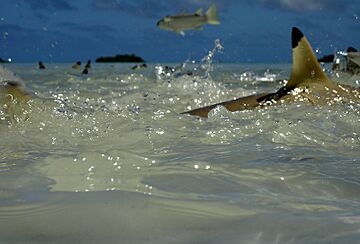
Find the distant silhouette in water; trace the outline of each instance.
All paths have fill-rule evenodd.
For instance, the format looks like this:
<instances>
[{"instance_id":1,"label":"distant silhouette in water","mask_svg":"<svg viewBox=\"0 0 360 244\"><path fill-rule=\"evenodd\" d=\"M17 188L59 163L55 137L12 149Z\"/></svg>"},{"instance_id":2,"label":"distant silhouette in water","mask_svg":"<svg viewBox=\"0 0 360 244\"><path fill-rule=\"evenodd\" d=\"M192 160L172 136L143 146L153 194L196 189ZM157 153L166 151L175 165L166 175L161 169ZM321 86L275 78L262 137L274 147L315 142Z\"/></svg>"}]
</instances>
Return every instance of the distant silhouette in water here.
<instances>
[{"instance_id":1,"label":"distant silhouette in water","mask_svg":"<svg viewBox=\"0 0 360 244\"><path fill-rule=\"evenodd\" d=\"M91 67L91 60L88 60L86 66L85 64L85 69L90 69Z\"/></svg>"},{"instance_id":2,"label":"distant silhouette in water","mask_svg":"<svg viewBox=\"0 0 360 244\"><path fill-rule=\"evenodd\" d=\"M8 61L4 60L1 58L0 59L0 63L8 63Z\"/></svg>"},{"instance_id":3,"label":"distant silhouette in water","mask_svg":"<svg viewBox=\"0 0 360 244\"><path fill-rule=\"evenodd\" d=\"M88 68L85 68L82 72L82 74L88 74L89 72L88 73Z\"/></svg>"},{"instance_id":4,"label":"distant silhouette in water","mask_svg":"<svg viewBox=\"0 0 360 244\"><path fill-rule=\"evenodd\" d=\"M80 69L81 67L81 63L82 62L78 61L71 67L74 69Z\"/></svg>"},{"instance_id":5,"label":"distant silhouette in water","mask_svg":"<svg viewBox=\"0 0 360 244\"><path fill-rule=\"evenodd\" d=\"M45 65L41 62L43 61L39 61L38 64L38 68L41 69L46 69Z\"/></svg>"},{"instance_id":6,"label":"distant silhouette in water","mask_svg":"<svg viewBox=\"0 0 360 244\"><path fill-rule=\"evenodd\" d=\"M348 47L346 52L349 52L347 53L352 52L358 52L358 50L352 47Z\"/></svg>"},{"instance_id":7,"label":"distant silhouette in water","mask_svg":"<svg viewBox=\"0 0 360 244\"><path fill-rule=\"evenodd\" d=\"M136 65L130 68L133 70L144 68L148 67L147 66L144 62L143 64L137 65Z\"/></svg>"}]
</instances>

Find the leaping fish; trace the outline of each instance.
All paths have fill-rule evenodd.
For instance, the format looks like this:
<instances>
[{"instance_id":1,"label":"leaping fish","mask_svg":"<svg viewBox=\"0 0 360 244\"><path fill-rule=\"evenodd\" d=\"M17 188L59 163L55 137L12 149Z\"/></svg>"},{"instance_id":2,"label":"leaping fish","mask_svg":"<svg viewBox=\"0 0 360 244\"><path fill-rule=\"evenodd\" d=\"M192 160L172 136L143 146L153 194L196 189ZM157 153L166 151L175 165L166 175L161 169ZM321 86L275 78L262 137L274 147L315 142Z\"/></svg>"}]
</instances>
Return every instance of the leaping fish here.
<instances>
[{"instance_id":1,"label":"leaping fish","mask_svg":"<svg viewBox=\"0 0 360 244\"><path fill-rule=\"evenodd\" d=\"M231 112L256 108L256 107L300 100L305 100L312 104L321 104L339 102L354 102L360 100L360 88L356 88L348 85L337 84L333 81L329 79L322 69L309 42L302 32L297 28L293 26L292 33L292 53L293 51L291 75L287 84L275 92L269 93L262 93L248 96L207 106L182 113L207 118L210 111L221 105Z\"/></svg>"},{"instance_id":2,"label":"leaping fish","mask_svg":"<svg viewBox=\"0 0 360 244\"><path fill-rule=\"evenodd\" d=\"M220 22L217 14L217 10L215 5L211 5L205 14L202 13L202 9L197 10L194 14L182 14L174 16L167 16L157 22L157 26L161 29L172 31L185 36L185 30L195 29L196 30L202 30L202 26L205 24L211 24L215 25L220 24Z\"/></svg>"}]
</instances>

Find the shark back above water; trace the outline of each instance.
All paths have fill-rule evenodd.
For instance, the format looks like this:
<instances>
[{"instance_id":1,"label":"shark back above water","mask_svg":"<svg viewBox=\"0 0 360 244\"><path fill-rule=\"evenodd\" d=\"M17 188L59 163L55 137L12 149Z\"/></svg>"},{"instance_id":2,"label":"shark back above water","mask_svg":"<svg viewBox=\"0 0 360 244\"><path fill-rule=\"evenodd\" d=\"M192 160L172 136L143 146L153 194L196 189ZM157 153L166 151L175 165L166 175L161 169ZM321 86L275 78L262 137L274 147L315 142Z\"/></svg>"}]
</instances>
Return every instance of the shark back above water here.
<instances>
[{"instance_id":1,"label":"shark back above water","mask_svg":"<svg viewBox=\"0 0 360 244\"><path fill-rule=\"evenodd\" d=\"M294 27L291 34L292 40L292 51L293 53L291 75L287 83L277 91L272 93L262 93L248 96L233 100L218 103L204 107L181 113L207 118L210 111L219 106L223 106L228 110L232 112L255 108L261 106L265 106L280 103L302 100L306 101L312 104L323 104L337 102L346 102L350 103L360 99L360 89L345 85L339 85L329 79L318 62L312 48L304 34L298 28Z\"/></svg>"},{"instance_id":2,"label":"shark back above water","mask_svg":"<svg viewBox=\"0 0 360 244\"><path fill-rule=\"evenodd\" d=\"M30 103L33 97L25 89L21 83L17 81L6 81L0 88L0 114L2 119L5 118L10 121L17 120L16 118L19 118L27 114L30 108Z\"/></svg>"},{"instance_id":3,"label":"shark back above water","mask_svg":"<svg viewBox=\"0 0 360 244\"><path fill-rule=\"evenodd\" d=\"M26 101L30 99L31 97L29 93L28 93L20 82L16 81L6 81L2 86L0 90L1 98L2 100L7 101L15 101L13 100L22 101Z\"/></svg>"}]
</instances>

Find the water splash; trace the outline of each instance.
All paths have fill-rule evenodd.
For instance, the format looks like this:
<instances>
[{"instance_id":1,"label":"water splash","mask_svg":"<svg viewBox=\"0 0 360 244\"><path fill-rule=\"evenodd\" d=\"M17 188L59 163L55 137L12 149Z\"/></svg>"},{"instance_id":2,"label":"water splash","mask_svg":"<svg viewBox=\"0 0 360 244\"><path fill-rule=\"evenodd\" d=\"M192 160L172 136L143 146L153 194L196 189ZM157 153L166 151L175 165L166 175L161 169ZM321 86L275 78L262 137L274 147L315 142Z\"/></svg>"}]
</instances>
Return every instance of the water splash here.
<instances>
[{"instance_id":1,"label":"water splash","mask_svg":"<svg viewBox=\"0 0 360 244\"><path fill-rule=\"evenodd\" d=\"M215 44L214 48L210 51L209 51L207 56L203 57L201 61L204 63L201 66L201 67L205 72L204 78L208 78L210 77L210 73L213 71L213 67L212 64L216 53L222 53L224 49L224 48L221 44L219 39L216 39L214 43Z\"/></svg>"},{"instance_id":2,"label":"water splash","mask_svg":"<svg viewBox=\"0 0 360 244\"><path fill-rule=\"evenodd\" d=\"M165 65L164 66L160 65L155 66L155 73L157 80L170 82L175 79L181 77L185 75L192 76L197 76L202 78L207 79L211 78L210 73L213 72L213 63L216 53L222 53L224 49L219 39L214 40L214 48L208 52L208 54L202 58L199 65L196 65L196 61L192 59L192 61L188 59L181 64L177 66L173 67Z\"/></svg>"}]
</instances>

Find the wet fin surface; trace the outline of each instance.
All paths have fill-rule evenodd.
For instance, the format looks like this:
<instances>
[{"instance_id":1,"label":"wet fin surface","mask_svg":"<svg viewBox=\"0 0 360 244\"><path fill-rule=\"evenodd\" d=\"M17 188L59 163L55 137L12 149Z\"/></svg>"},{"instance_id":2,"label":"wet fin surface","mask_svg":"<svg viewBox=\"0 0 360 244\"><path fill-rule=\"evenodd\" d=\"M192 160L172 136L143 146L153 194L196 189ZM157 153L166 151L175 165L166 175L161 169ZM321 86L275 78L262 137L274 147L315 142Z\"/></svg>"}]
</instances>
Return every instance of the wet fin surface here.
<instances>
[{"instance_id":1,"label":"wet fin surface","mask_svg":"<svg viewBox=\"0 0 360 244\"><path fill-rule=\"evenodd\" d=\"M306 37L304 35L298 28L294 27L292 30L291 39L293 60L290 78L287 84L275 92L249 96L204 107L185 112L182 114L189 114L207 118L211 110L218 106L223 106L230 111L236 111L248 109L252 109L265 103L271 101L277 101L282 99L286 100L289 99L289 93L296 88L307 88L316 83L316 87L325 87L337 89L337 85L327 77L318 61L314 52Z\"/></svg>"},{"instance_id":2,"label":"wet fin surface","mask_svg":"<svg viewBox=\"0 0 360 244\"><path fill-rule=\"evenodd\" d=\"M261 93L263 94L252 95L244 97L215 104L200 108L181 113L184 114L188 114L206 118L208 117L208 113L215 108L219 106L221 106L225 107L228 111L232 112L250 109L252 109L262 104L256 100L260 98L267 95L267 93Z\"/></svg>"},{"instance_id":3,"label":"wet fin surface","mask_svg":"<svg viewBox=\"0 0 360 244\"><path fill-rule=\"evenodd\" d=\"M257 100L259 103L264 102L272 101L276 101L280 99L286 95L292 90L290 89L285 86L283 87L281 87L277 92L264 95L264 96L258 98Z\"/></svg>"},{"instance_id":4,"label":"wet fin surface","mask_svg":"<svg viewBox=\"0 0 360 244\"><path fill-rule=\"evenodd\" d=\"M317 60L316 56L312 48L307 39L301 31L297 28L293 27L291 35L292 51L292 66L290 78L286 86L289 90L297 87L301 85L307 85L313 82L320 82L325 85L332 86L332 82L323 71L321 66Z\"/></svg>"},{"instance_id":5,"label":"wet fin surface","mask_svg":"<svg viewBox=\"0 0 360 244\"><path fill-rule=\"evenodd\" d=\"M189 114L195 116L203 117L204 118L208 118L208 113L213 109L219 105L217 104L213 104L215 105L212 105L196 109L181 113L182 114Z\"/></svg>"}]
</instances>

